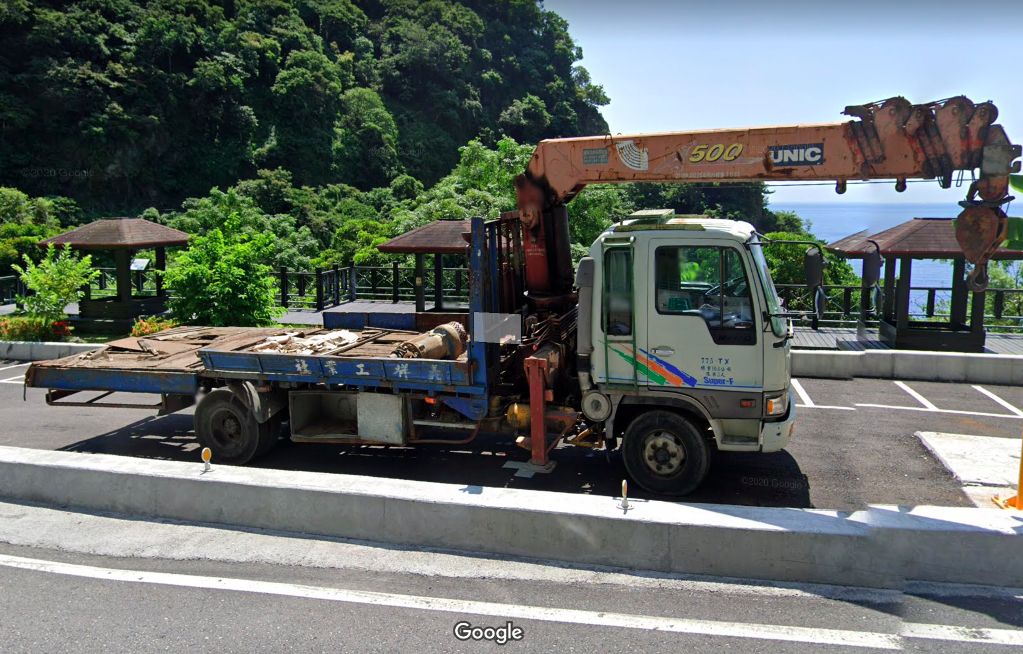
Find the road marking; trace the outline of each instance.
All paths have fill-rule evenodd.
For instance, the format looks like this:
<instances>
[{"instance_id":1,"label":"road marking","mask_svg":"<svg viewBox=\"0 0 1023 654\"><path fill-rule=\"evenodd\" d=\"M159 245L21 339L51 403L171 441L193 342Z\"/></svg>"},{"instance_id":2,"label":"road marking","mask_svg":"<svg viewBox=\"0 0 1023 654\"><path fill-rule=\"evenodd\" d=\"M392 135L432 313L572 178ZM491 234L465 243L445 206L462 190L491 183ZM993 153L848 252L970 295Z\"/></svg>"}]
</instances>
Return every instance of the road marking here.
<instances>
[{"instance_id":1,"label":"road marking","mask_svg":"<svg viewBox=\"0 0 1023 654\"><path fill-rule=\"evenodd\" d=\"M907 384L901 381L896 381L893 383L899 387L918 401L928 410L933 411L942 411L932 403L917 392L909 387Z\"/></svg>"},{"instance_id":2,"label":"road marking","mask_svg":"<svg viewBox=\"0 0 1023 654\"><path fill-rule=\"evenodd\" d=\"M950 414L1012 419L1016 420L1021 418L1021 416L970 411L939 409L931 409L920 407L910 407L862 403L858 403L854 406L860 407L885 409L902 410Z\"/></svg>"},{"instance_id":3,"label":"road marking","mask_svg":"<svg viewBox=\"0 0 1023 654\"><path fill-rule=\"evenodd\" d=\"M24 375L19 375L19 376L8 378L9 379L0 380L0 383L14 383L19 384L23 383L24 379Z\"/></svg>"},{"instance_id":4,"label":"road marking","mask_svg":"<svg viewBox=\"0 0 1023 654\"><path fill-rule=\"evenodd\" d=\"M830 410L837 410L854 411L857 410L853 407L847 407L824 405L805 405L796 403L797 408L819 409Z\"/></svg>"},{"instance_id":5,"label":"road marking","mask_svg":"<svg viewBox=\"0 0 1023 654\"><path fill-rule=\"evenodd\" d=\"M1023 411L1022 411L1010 403L1006 401L992 392L978 385L974 385L973 388L991 399L1017 416L1023 418Z\"/></svg>"},{"instance_id":6,"label":"road marking","mask_svg":"<svg viewBox=\"0 0 1023 654\"><path fill-rule=\"evenodd\" d=\"M0 555L0 566L33 571L110 581L252 593L336 602L537 621L680 633L685 634L899 650L904 648L906 639L938 640L967 643L1023 646L1023 630L983 629L902 622L898 634L851 630L825 629L780 625L770 625L637 615L418 596L332 588L253 580L105 568L4 555Z\"/></svg>"},{"instance_id":7,"label":"road marking","mask_svg":"<svg viewBox=\"0 0 1023 654\"><path fill-rule=\"evenodd\" d=\"M29 364L31 363L28 362L24 363L13 365L8 366L0 368L0 371L8 370L10 369L31 365Z\"/></svg>"},{"instance_id":8,"label":"road marking","mask_svg":"<svg viewBox=\"0 0 1023 654\"><path fill-rule=\"evenodd\" d=\"M813 407L815 405L798 380L792 377L791 384L805 407Z\"/></svg>"},{"instance_id":9,"label":"road marking","mask_svg":"<svg viewBox=\"0 0 1023 654\"><path fill-rule=\"evenodd\" d=\"M983 642L989 644L1016 646L1023 646L1023 632L1014 630L998 629L973 629L954 626L931 624L909 623L903 623L901 635L907 638L914 638L960 642ZM968 641L961 640L965 637L972 638ZM971 640L978 637L983 640Z\"/></svg>"}]
</instances>

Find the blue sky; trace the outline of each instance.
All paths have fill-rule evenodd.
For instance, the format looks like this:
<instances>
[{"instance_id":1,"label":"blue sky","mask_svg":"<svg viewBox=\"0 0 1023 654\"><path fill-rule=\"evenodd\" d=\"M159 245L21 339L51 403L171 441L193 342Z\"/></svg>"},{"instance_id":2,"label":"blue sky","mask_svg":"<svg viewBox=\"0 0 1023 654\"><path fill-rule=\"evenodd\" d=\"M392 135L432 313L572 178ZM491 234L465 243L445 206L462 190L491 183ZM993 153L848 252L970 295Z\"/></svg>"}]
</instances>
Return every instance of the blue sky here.
<instances>
[{"instance_id":1,"label":"blue sky","mask_svg":"<svg viewBox=\"0 0 1023 654\"><path fill-rule=\"evenodd\" d=\"M706 2L546 0L545 7L568 19L570 33L584 52L582 64L612 99L602 111L614 134L841 121L843 107L901 95L913 102L926 102L963 94L975 101L993 100L1000 110L999 120L1014 143L1023 143L1023 0L975 2L895 0L862 0L852 3L733 0ZM926 202L955 203L965 197L965 188L942 190L934 183L910 184L906 193L896 194L893 184L850 185L847 193L839 197L831 187L775 187L772 203L811 202Z\"/></svg>"}]
</instances>

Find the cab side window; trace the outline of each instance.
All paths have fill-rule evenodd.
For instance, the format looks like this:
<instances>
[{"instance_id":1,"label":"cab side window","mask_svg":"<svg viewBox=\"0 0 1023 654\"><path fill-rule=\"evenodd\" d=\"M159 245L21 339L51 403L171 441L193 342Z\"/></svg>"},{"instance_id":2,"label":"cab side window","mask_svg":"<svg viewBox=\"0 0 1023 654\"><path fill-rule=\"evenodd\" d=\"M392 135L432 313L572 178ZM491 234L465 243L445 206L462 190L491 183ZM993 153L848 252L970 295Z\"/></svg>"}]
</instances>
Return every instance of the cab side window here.
<instances>
[{"instance_id":1,"label":"cab side window","mask_svg":"<svg viewBox=\"0 0 1023 654\"><path fill-rule=\"evenodd\" d=\"M609 336L631 336L633 332L632 254L630 249L618 248L608 250L604 255L603 284L603 326L605 334Z\"/></svg>"},{"instance_id":2,"label":"cab side window","mask_svg":"<svg viewBox=\"0 0 1023 654\"><path fill-rule=\"evenodd\" d=\"M697 316L702 318L716 343L723 344L751 345L756 343L755 321L753 316L750 286L740 253L732 248L701 246L673 246L657 248L655 252L655 307L660 314Z\"/></svg>"}]
</instances>

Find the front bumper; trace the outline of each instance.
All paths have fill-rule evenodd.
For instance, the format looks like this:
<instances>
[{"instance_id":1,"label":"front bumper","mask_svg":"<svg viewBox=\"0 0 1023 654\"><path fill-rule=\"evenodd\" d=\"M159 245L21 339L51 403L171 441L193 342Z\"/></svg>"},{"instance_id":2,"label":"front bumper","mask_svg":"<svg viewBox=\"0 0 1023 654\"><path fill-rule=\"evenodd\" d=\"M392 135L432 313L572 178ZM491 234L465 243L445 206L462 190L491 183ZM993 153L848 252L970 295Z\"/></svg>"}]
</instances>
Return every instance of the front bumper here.
<instances>
[{"instance_id":1,"label":"front bumper","mask_svg":"<svg viewBox=\"0 0 1023 654\"><path fill-rule=\"evenodd\" d=\"M774 452L784 449L788 444L794 431L795 409L796 398L793 389L789 388L789 394L788 413L783 420L776 422L764 422L761 431L761 452Z\"/></svg>"}]
</instances>

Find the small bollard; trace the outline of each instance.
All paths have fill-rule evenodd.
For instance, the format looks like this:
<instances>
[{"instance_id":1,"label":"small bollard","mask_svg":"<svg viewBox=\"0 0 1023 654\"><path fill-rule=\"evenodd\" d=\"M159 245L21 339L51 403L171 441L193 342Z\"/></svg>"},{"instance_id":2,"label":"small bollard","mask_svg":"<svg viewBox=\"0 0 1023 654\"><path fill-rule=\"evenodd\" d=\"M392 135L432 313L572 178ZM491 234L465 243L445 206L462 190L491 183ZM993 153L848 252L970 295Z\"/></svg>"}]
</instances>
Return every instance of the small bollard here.
<instances>
[{"instance_id":1,"label":"small bollard","mask_svg":"<svg viewBox=\"0 0 1023 654\"><path fill-rule=\"evenodd\" d=\"M204 468L203 472L207 472L211 470L210 461L212 456L212 452L210 448L204 447L201 452L201 458L204 464Z\"/></svg>"},{"instance_id":2,"label":"small bollard","mask_svg":"<svg viewBox=\"0 0 1023 654\"><path fill-rule=\"evenodd\" d=\"M628 503L627 492L627 480L623 479L622 484L622 500L618 507L619 508L626 512L632 508Z\"/></svg>"}]
</instances>

